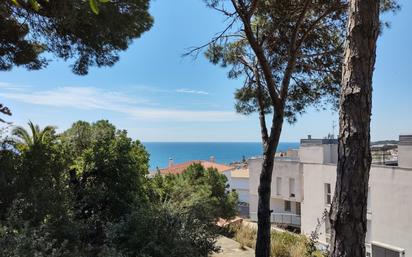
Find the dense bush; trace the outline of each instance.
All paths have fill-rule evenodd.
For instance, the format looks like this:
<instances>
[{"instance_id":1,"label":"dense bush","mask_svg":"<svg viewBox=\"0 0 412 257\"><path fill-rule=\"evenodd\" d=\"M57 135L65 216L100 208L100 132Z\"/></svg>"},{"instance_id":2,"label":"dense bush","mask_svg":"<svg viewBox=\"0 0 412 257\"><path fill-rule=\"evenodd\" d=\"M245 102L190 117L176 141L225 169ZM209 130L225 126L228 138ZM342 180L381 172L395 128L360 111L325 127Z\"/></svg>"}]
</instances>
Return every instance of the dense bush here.
<instances>
[{"instance_id":1,"label":"dense bush","mask_svg":"<svg viewBox=\"0 0 412 257\"><path fill-rule=\"evenodd\" d=\"M236 191L229 191L226 177L215 169L211 168L205 169L202 165L195 163L188 167L184 173L177 175L170 175L164 176L157 174L151 181L156 201L164 202L168 202L175 208L185 210L192 216L207 222L213 222L217 217L226 218L233 218L237 213L238 197Z\"/></svg>"},{"instance_id":2,"label":"dense bush","mask_svg":"<svg viewBox=\"0 0 412 257\"><path fill-rule=\"evenodd\" d=\"M132 213L122 222L116 224L111 232L111 236L115 245L127 256L145 256L160 257L165 256L178 257L207 256L209 252L216 250L215 241L217 235L207 224L187 214L186 210L178 209L166 202L159 207L152 209L137 209ZM146 230L146 234L141 232Z\"/></svg>"},{"instance_id":3,"label":"dense bush","mask_svg":"<svg viewBox=\"0 0 412 257\"><path fill-rule=\"evenodd\" d=\"M217 235L212 222L219 217L230 217L236 214L237 195L228 191L225 177L212 169L206 170L199 165L191 166L185 175L148 178L148 163L149 157L142 144L129 138L126 132L118 130L107 121L99 121L92 124L85 122L77 122L69 129L60 135L56 135L54 128L48 127L42 130L30 122L30 133L22 128L16 128L13 132L14 137L10 140L1 139L0 150L0 242L1 256L14 257L42 256L122 257L149 256L153 257L174 256L206 256L212 251L217 250L215 244Z\"/></svg>"}]
</instances>

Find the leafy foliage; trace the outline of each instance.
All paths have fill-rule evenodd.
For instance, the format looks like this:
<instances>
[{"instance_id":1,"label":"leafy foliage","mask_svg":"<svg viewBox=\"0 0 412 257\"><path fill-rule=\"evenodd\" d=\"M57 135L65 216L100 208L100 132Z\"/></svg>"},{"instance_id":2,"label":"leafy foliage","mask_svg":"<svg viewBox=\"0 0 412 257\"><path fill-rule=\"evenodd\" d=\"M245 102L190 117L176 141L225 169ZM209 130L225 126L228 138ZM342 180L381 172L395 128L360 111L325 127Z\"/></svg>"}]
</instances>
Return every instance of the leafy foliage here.
<instances>
[{"instance_id":1,"label":"leafy foliage","mask_svg":"<svg viewBox=\"0 0 412 257\"><path fill-rule=\"evenodd\" d=\"M308 106L323 107L326 101L336 107L340 91L343 50L346 34L345 28L348 17L348 0L298 0L294 1L286 0L269 1L251 0L231 0L230 9L224 4L228 1L218 0L205 0L208 6L222 13L229 21L229 25L206 45L193 49L191 53L200 51L204 46L209 46L205 56L214 64L218 64L229 68L228 78L243 78L243 86L235 94L237 111L244 114L258 112L264 156L259 184L258 231L256 242L256 256L268 256L271 245L269 217L270 211L271 178L273 171L275 154L285 119L290 123L296 122L298 115L303 113ZM396 1L390 0L382 0L382 9L397 8ZM269 129L265 118L271 112L271 121Z\"/></svg>"},{"instance_id":2,"label":"leafy foliage","mask_svg":"<svg viewBox=\"0 0 412 257\"><path fill-rule=\"evenodd\" d=\"M266 114L277 111L284 114L288 121L292 123L296 121L298 114L302 114L308 106L323 108L324 104L330 104L336 109L340 87L344 40L346 36L347 0L325 1L309 1L305 0L295 1L284 0L278 1L232 1L237 4L234 11L224 6L224 1L214 0L207 0L208 6L220 11L231 21L226 31L218 37L212 39L205 54L211 62L229 68L228 77L234 79L244 79L244 86L235 92L236 106L236 111L247 115L261 110ZM399 9L397 2L392 0L382 0L382 11L395 11ZM250 25L250 35L242 26L250 15ZM277 98L284 102L283 106L275 103Z\"/></svg>"},{"instance_id":3,"label":"leafy foliage","mask_svg":"<svg viewBox=\"0 0 412 257\"><path fill-rule=\"evenodd\" d=\"M107 121L102 120L92 124L81 121L74 123L72 127L59 135L55 135L54 128L49 126L42 129L30 122L28 131L21 127L13 129L13 140L3 139L0 150L0 247L4 256L54 256L64 257L75 256L86 257L183 256L205 256L212 251L217 250L215 243L217 234L213 224L214 220L221 216L233 216L236 212L237 195L228 191L225 178L215 170L206 170L198 165L191 167L185 175L164 177L158 176L148 180L148 155L142 144L129 138L125 130L118 130Z\"/></svg>"},{"instance_id":4,"label":"leafy foliage","mask_svg":"<svg viewBox=\"0 0 412 257\"><path fill-rule=\"evenodd\" d=\"M226 177L215 169L211 168L206 169L200 164L195 163L188 167L184 173L177 175L169 175L165 176L157 175L152 179L152 187L155 193L155 197L161 202L167 202L177 209L189 210L187 214L195 218L202 220L206 223L210 223L219 217L229 219L234 217L237 213L238 197L236 191L229 191Z\"/></svg>"},{"instance_id":5,"label":"leafy foliage","mask_svg":"<svg viewBox=\"0 0 412 257\"><path fill-rule=\"evenodd\" d=\"M74 73L83 75L87 73L90 66L111 66L119 59L118 52L127 49L132 40L139 37L152 26L153 21L148 12L149 0L123 0L117 1L97 0L89 0L90 6L83 0L53 0L45 1L41 0L31 1L17 0L11 1L7 0L0 3L0 70L10 70L14 65L23 66L29 69L42 69L48 62L41 54L47 52L65 60L75 60L72 67Z\"/></svg>"},{"instance_id":6,"label":"leafy foliage","mask_svg":"<svg viewBox=\"0 0 412 257\"><path fill-rule=\"evenodd\" d=\"M11 116L12 114L9 108L0 103L0 114L2 114L6 115ZM1 118L0 119L0 123L6 123L6 121Z\"/></svg>"},{"instance_id":7,"label":"leafy foliage","mask_svg":"<svg viewBox=\"0 0 412 257\"><path fill-rule=\"evenodd\" d=\"M54 137L55 131L55 127L51 126L48 126L41 130L39 126L34 124L30 121L28 124L30 129L30 133L25 129L24 128L19 126L14 128L12 132L12 133L17 139L21 146L22 145L23 145L27 147L34 147L38 145L44 144ZM31 131L31 136L30 134Z\"/></svg>"},{"instance_id":8,"label":"leafy foliage","mask_svg":"<svg viewBox=\"0 0 412 257\"><path fill-rule=\"evenodd\" d=\"M276 86L275 91L280 92L284 82L285 75L290 77L290 83L288 87L288 94L285 105L285 117L291 122L296 121L296 114L302 113L308 105L319 105L324 97L336 105L339 88L345 26L345 12L342 3L333 4L328 1L321 1L316 4L311 4L302 23L296 33L296 25L306 1L260 1L251 26L257 41L261 46L271 71L271 78ZM273 111L274 106L270 95L269 85L265 82L263 71L257 62L255 53L251 47L245 34L241 31L236 31L232 33L239 36L231 40L225 40L210 45L206 57L214 63L230 67L228 78L245 78L243 87L237 90L235 94L237 111L244 114L249 114L258 111L259 105L257 101L257 88L260 83L261 97L265 114ZM290 62L291 54L291 41L295 37L300 40L298 48L293 49L296 53L296 58L292 74L285 74L286 68ZM328 14L318 22L317 21L323 13Z\"/></svg>"},{"instance_id":9,"label":"leafy foliage","mask_svg":"<svg viewBox=\"0 0 412 257\"><path fill-rule=\"evenodd\" d=\"M206 256L212 251L218 250L215 244L217 234L207 224L188 213L188 210L183 208L177 209L175 205L166 202L153 209L140 209L136 210L124 221L117 224L112 231L113 240L118 247L125 256L147 256L160 257L164 256L179 257ZM141 233L141 231L146 231L149 233Z\"/></svg>"}]
</instances>

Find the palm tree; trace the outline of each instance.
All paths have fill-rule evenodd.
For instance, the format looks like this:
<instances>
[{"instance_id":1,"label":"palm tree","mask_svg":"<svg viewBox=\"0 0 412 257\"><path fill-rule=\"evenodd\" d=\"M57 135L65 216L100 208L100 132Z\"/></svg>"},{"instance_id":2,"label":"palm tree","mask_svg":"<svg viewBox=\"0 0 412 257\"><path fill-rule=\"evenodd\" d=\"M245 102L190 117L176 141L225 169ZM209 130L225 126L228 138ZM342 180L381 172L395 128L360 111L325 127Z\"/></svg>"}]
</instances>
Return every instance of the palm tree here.
<instances>
[{"instance_id":1,"label":"palm tree","mask_svg":"<svg viewBox=\"0 0 412 257\"><path fill-rule=\"evenodd\" d=\"M28 123L31 132L31 136L30 133L26 129L20 126L14 128L12 132L12 135L18 138L21 144L25 145L29 147L43 143L45 143L45 141L48 137L53 136L55 131L55 127L51 126L47 126L41 130L39 126L34 124L30 121Z\"/></svg>"}]
</instances>

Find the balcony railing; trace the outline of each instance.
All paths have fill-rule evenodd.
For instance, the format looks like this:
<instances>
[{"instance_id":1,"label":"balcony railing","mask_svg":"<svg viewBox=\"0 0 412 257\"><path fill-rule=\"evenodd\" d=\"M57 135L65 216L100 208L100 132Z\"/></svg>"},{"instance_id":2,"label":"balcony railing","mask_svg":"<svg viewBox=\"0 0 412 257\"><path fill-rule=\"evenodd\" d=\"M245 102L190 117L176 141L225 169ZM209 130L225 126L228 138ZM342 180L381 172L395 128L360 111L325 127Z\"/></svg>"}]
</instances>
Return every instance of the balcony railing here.
<instances>
[{"instance_id":1,"label":"balcony railing","mask_svg":"<svg viewBox=\"0 0 412 257\"><path fill-rule=\"evenodd\" d=\"M301 226L301 216L296 214L288 213L272 213L271 216L271 221L274 223L278 224L294 226L299 227Z\"/></svg>"},{"instance_id":2,"label":"balcony railing","mask_svg":"<svg viewBox=\"0 0 412 257\"><path fill-rule=\"evenodd\" d=\"M301 216L296 214L288 213L272 213L271 216L271 222L274 223L284 225L292 226L296 227L300 227L301 225ZM257 213L255 212L250 212L250 216L251 220L253 220L257 221Z\"/></svg>"}]
</instances>

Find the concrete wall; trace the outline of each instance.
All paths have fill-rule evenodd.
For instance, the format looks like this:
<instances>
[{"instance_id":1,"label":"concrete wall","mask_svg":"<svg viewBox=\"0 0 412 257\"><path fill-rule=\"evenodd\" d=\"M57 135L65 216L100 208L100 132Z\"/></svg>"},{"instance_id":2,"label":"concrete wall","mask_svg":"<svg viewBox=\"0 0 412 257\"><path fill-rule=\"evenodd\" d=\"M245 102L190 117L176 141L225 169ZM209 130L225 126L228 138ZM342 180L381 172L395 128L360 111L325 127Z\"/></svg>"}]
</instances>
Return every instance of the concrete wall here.
<instances>
[{"instance_id":1,"label":"concrete wall","mask_svg":"<svg viewBox=\"0 0 412 257\"><path fill-rule=\"evenodd\" d=\"M324 163L326 164L330 163L335 164L337 164L338 158L338 145L336 144L325 144L323 145L324 149Z\"/></svg>"},{"instance_id":2,"label":"concrete wall","mask_svg":"<svg viewBox=\"0 0 412 257\"><path fill-rule=\"evenodd\" d=\"M331 192L334 192L336 180L336 165L309 164L303 164L304 196L304 200L301 205L302 212L301 219L301 230L303 234L310 235L317 227L319 221L322 224L318 231L319 235L319 239L322 243L326 243L325 225L322 219L325 210L329 210L330 206L325 203L325 183L329 183L331 186Z\"/></svg>"},{"instance_id":3,"label":"concrete wall","mask_svg":"<svg viewBox=\"0 0 412 257\"><path fill-rule=\"evenodd\" d=\"M406 250L405 257L412 256L412 221L411 223L412 207L411 201L412 197L412 169L404 169L395 167L373 166L371 170L370 185L371 234L370 237L371 241L385 244Z\"/></svg>"},{"instance_id":4,"label":"concrete wall","mask_svg":"<svg viewBox=\"0 0 412 257\"><path fill-rule=\"evenodd\" d=\"M276 159L272 175L271 202L271 208L274 213L296 213L296 206L295 202L301 202L303 199L302 165L298 161L293 161ZM261 166L263 161L260 157L256 159L249 159L248 165L250 173L249 184L250 195L249 199L250 207L250 212L253 213L257 212L258 196L258 189ZM289 182L290 177L294 179L294 192L295 196L291 197L290 193ZM284 205L285 200L291 201L291 212L285 212ZM280 195L277 194L277 186L276 181L278 176L281 180Z\"/></svg>"},{"instance_id":5,"label":"concrete wall","mask_svg":"<svg viewBox=\"0 0 412 257\"><path fill-rule=\"evenodd\" d=\"M253 158L248 160L249 176L249 186L250 192L252 192L255 194L257 194L258 185L259 183L259 179L261 168L262 162L262 158Z\"/></svg>"},{"instance_id":6,"label":"concrete wall","mask_svg":"<svg viewBox=\"0 0 412 257\"><path fill-rule=\"evenodd\" d=\"M299 149L299 158L301 162L308 163L320 163L324 164L329 163L337 163L337 144L322 144L314 145L308 144L306 145L301 145Z\"/></svg>"},{"instance_id":7,"label":"concrete wall","mask_svg":"<svg viewBox=\"0 0 412 257\"><path fill-rule=\"evenodd\" d=\"M412 134L410 135L401 135L399 136L398 155L398 164L400 167L411 168L412 168Z\"/></svg>"},{"instance_id":8,"label":"concrete wall","mask_svg":"<svg viewBox=\"0 0 412 257\"><path fill-rule=\"evenodd\" d=\"M368 231L366 239L367 243L374 243L383 245L387 245L393 248L400 248L406 250L405 257L412 256L412 224L411 220L412 206L409 202L412 197L412 170L395 167L381 166L372 166L370 176L370 190L368 200ZM325 210L329 210L330 206L325 204L325 194L324 183L330 183L332 188L332 192L334 192L336 180L336 165L304 164L303 168L304 190L304 200L302 203L302 215L301 219L302 225L301 229L303 233L308 235L315 229ZM325 232L325 226L323 223L319 230L319 240L325 243L327 239Z\"/></svg>"},{"instance_id":9,"label":"concrete wall","mask_svg":"<svg viewBox=\"0 0 412 257\"><path fill-rule=\"evenodd\" d=\"M241 189L249 191L249 178L244 178L232 177L231 180L231 187L233 187L235 189Z\"/></svg>"},{"instance_id":10,"label":"concrete wall","mask_svg":"<svg viewBox=\"0 0 412 257\"><path fill-rule=\"evenodd\" d=\"M239 201L241 202L248 203L250 202L249 198L250 199L249 191L248 190L244 190L238 189L235 191L238 193Z\"/></svg>"},{"instance_id":11,"label":"concrete wall","mask_svg":"<svg viewBox=\"0 0 412 257\"><path fill-rule=\"evenodd\" d=\"M398 165L399 167L408 168L412 168L412 145L398 145Z\"/></svg>"},{"instance_id":12,"label":"concrete wall","mask_svg":"<svg viewBox=\"0 0 412 257\"><path fill-rule=\"evenodd\" d=\"M305 146L301 145L299 149L299 158L301 162L310 163L324 163L324 155L323 153L324 149L322 145L309 145Z\"/></svg>"},{"instance_id":13,"label":"concrete wall","mask_svg":"<svg viewBox=\"0 0 412 257\"><path fill-rule=\"evenodd\" d=\"M235 189L238 193L240 202L244 202L249 203L249 179L247 178L242 178L232 177L231 180L231 188Z\"/></svg>"},{"instance_id":14,"label":"concrete wall","mask_svg":"<svg viewBox=\"0 0 412 257\"><path fill-rule=\"evenodd\" d=\"M272 177L271 208L275 213L284 213L284 200L291 201L292 213L296 212L296 201L301 203L301 232L308 235L316 229L319 221L321 224L318 231L319 235L319 241L326 243L328 239L324 220L322 220L325 210L329 211L330 207L325 200L325 183L330 184L332 197L335 190L336 176L337 144L307 144L301 146L299 150L300 162L276 159ZM383 246L392 249L405 249L405 257L412 257L412 165L412 145L399 144L399 167L372 165L370 175L367 213L368 225L368 231L366 236L367 252L371 250L371 244ZM251 214L257 212L257 192L262 158L249 160L250 177L249 182L249 197ZM294 178L296 197L291 199L289 193L289 178ZM281 194L277 196L276 177L282 177Z\"/></svg>"},{"instance_id":15,"label":"concrete wall","mask_svg":"<svg viewBox=\"0 0 412 257\"><path fill-rule=\"evenodd\" d=\"M223 172L223 173L227 178L229 186L229 189L237 191L239 196L239 201L249 203L249 178L241 177L236 177L232 176L232 170L228 171Z\"/></svg>"}]
</instances>

